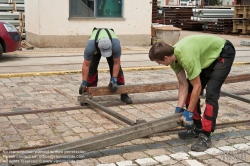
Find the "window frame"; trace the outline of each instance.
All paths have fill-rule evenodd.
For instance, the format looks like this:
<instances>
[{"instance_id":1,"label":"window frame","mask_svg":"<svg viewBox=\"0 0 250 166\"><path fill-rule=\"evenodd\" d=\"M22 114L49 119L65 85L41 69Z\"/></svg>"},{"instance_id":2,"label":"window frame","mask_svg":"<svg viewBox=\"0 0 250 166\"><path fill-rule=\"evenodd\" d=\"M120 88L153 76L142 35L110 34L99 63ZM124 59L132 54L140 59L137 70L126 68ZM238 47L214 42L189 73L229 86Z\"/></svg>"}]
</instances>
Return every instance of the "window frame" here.
<instances>
[{"instance_id":1,"label":"window frame","mask_svg":"<svg viewBox=\"0 0 250 166\"><path fill-rule=\"evenodd\" d=\"M74 19L78 20L80 19L95 20L108 20L106 19L111 20L109 19L114 20L112 19L117 20L125 20L124 15L124 0L120 0L121 2L122 7L121 8L121 17L96 17L97 13L96 8L97 6L96 5L97 3L95 2L99 0L93 0L94 2L94 17L90 17L78 16L71 16L71 12L72 10L71 5L71 1L75 1L73 0L69 0L69 20L74 20Z\"/></svg>"}]
</instances>

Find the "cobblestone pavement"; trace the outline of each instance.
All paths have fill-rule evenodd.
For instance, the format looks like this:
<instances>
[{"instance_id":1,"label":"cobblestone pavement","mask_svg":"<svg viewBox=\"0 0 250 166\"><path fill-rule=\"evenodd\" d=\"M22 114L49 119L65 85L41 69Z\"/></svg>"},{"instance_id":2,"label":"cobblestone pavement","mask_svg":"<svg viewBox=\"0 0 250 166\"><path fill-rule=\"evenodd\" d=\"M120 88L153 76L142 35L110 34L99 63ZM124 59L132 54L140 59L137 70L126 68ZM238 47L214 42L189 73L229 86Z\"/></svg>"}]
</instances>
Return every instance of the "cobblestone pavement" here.
<instances>
[{"instance_id":1,"label":"cobblestone pavement","mask_svg":"<svg viewBox=\"0 0 250 166\"><path fill-rule=\"evenodd\" d=\"M190 151L190 147L194 140L185 141L178 139L176 134L167 135L138 139L127 142L98 151L84 154L86 159L70 163L62 163L65 165L96 165L100 164L117 165L126 165L125 161L130 165L162 165L162 163L174 165L196 165L200 164L207 165L248 165L250 161L249 145L250 141L250 125L245 126L240 126L217 130L213 135L213 147L216 148L206 153L197 154ZM0 151L6 150L69 142L123 128L129 126L122 122L98 110L87 109L82 109L63 112L42 113L0 117ZM20 111L27 109L37 109L69 107L78 105L77 100L77 93L81 77L80 74L68 74L64 75L20 77L0 78L0 97L1 107L0 112ZM163 117L167 115L172 114L177 101L142 104L123 105L108 107L132 120L142 118L148 121ZM231 122L239 120L250 120L249 108L249 104L226 97L221 97L220 102L220 108L218 118L218 123ZM177 81L175 75L172 70L152 70L148 71L135 71L125 72L126 84L142 84L158 82L173 81ZM177 97L177 90L157 92L138 94L129 94L136 101L149 99ZM222 90L229 92L242 92L250 91L250 86L249 81L223 85ZM250 65L233 66L230 75L248 74ZM107 103L112 102L120 104L119 96L103 96L92 99L101 103ZM104 86L108 84L109 80L109 73L100 73L99 78L99 86ZM246 148L246 151L242 152L241 148ZM249 98L249 94L243 96ZM0 157L0 161L3 161L3 157ZM229 147L230 153L227 153Z\"/></svg>"},{"instance_id":2,"label":"cobblestone pavement","mask_svg":"<svg viewBox=\"0 0 250 166\"><path fill-rule=\"evenodd\" d=\"M92 152L84 153L81 160L49 165L78 166L120 166L173 165L177 166L188 165L196 166L203 165L217 165L222 166L226 165L243 166L250 165L250 125L246 124L216 130L212 137L213 144L211 149L203 153L190 152L190 147L196 139L184 140L179 139L176 133L165 135L152 136L133 140ZM128 127L128 125L108 115L97 109L83 108L85 109L74 110L61 112L57 111L52 112L11 116L0 116L0 153L0 164L6 160L3 151L14 149L36 147L69 142ZM16 112L26 110L32 110L56 108L73 107L78 106L77 100L79 83L81 82L81 74L65 74L63 75L35 76L0 78L0 113L9 112ZM134 121L139 118L149 121L172 114L176 105L176 101L168 101L164 102L126 105L119 100L119 96L106 96L94 97L94 101L104 104L115 103L120 106L109 106L110 109ZM250 119L249 109L249 104L228 97L222 96L219 101L220 105L219 113L217 123L231 122ZM177 81L174 72L168 68L163 70L146 70L126 71L124 72L127 85ZM129 94L134 101L143 101L149 99L154 99L177 98L177 90L171 90L171 91ZM51 53L81 53L84 49L41 49L37 48L32 51L27 50L17 53L28 56L33 56L36 54L46 57ZM250 92L250 81L222 85L222 90L228 92ZM240 37L227 35L218 35L233 42L234 45L245 51L249 50L249 47L240 46L240 40L249 40L244 36ZM234 65L230 75L249 74L250 65ZM149 46L143 47L122 47L126 52L131 54L137 51L147 54ZM109 73L99 72L99 86L106 86L109 81ZM192 34L201 34L202 32L181 31L180 38ZM248 58L245 54L241 54L240 60L244 61ZM44 66L40 65L38 70L44 70ZM250 93L243 97L250 99ZM22 67L29 71L30 69L25 65ZM129 66L131 62L127 61L127 65ZM202 99L203 107L205 101ZM65 68L71 70L75 68ZM6 73L2 70L0 73Z\"/></svg>"}]
</instances>

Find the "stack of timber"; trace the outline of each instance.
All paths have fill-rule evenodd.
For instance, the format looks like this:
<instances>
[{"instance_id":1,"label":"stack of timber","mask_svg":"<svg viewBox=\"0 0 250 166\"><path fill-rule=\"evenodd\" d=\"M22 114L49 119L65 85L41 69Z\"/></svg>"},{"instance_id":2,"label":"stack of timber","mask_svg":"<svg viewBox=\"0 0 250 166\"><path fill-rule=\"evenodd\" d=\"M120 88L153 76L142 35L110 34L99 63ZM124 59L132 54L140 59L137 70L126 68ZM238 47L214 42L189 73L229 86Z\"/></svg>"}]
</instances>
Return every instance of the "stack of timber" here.
<instances>
[{"instance_id":1,"label":"stack of timber","mask_svg":"<svg viewBox=\"0 0 250 166\"><path fill-rule=\"evenodd\" d=\"M192 8L187 8L181 7L183 8L165 8L164 17L165 20L164 24L167 25L172 25L175 27L182 28L180 29L187 30L202 30L202 26L203 24L196 21L193 21L191 20L191 16L193 16Z\"/></svg>"},{"instance_id":2,"label":"stack of timber","mask_svg":"<svg viewBox=\"0 0 250 166\"><path fill-rule=\"evenodd\" d=\"M236 5L235 8L234 12L233 29L232 33L242 34L246 35L245 34L249 35L250 33L250 5Z\"/></svg>"},{"instance_id":3,"label":"stack of timber","mask_svg":"<svg viewBox=\"0 0 250 166\"><path fill-rule=\"evenodd\" d=\"M25 39L25 24L24 17L25 19L24 10L24 0L0 0L0 21L5 22L7 22L13 25L17 28L20 33L23 39L24 37Z\"/></svg>"},{"instance_id":4,"label":"stack of timber","mask_svg":"<svg viewBox=\"0 0 250 166\"><path fill-rule=\"evenodd\" d=\"M231 18L218 18L217 21L211 21L206 24L206 29L203 31L212 33L225 34L231 34L231 33L233 29L233 19Z\"/></svg>"}]
</instances>

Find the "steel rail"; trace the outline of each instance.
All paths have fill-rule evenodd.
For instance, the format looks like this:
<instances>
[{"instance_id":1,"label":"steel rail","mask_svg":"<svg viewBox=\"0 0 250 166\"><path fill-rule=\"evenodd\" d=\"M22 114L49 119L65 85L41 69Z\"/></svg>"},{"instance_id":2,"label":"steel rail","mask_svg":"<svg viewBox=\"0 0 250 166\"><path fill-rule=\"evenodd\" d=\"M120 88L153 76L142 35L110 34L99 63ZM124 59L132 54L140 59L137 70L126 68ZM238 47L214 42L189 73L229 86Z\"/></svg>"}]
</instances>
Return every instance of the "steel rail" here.
<instances>
[{"instance_id":1,"label":"steel rail","mask_svg":"<svg viewBox=\"0 0 250 166\"><path fill-rule=\"evenodd\" d=\"M229 97L242 101L248 103L250 103L250 100L248 99L234 94L223 91L220 92L220 93Z\"/></svg>"},{"instance_id":2,"label":"steel rail","mask_svg":"<svg viewBox=\"0 0 250 166\"><path fill-rule=\"evenodd\" d=\"M10 116L21 115L30 114L45 113L58 112L69 111L82 109L89 108L89 106L77 106L73 107L69 107L55 108L45 109L27 110L7 112L4 112L0 113L0 117L3 116ZM172 98L167 98L153 99L149 99L141 101L142 100L137 101L136 98L133 102L133 104L141 104L154 103L170 101L176 101L179 99L175 97ZM115 103L115 104L110 103L106 103L101 105L108 107L109 107L121 105L128 105L124 103L118 103L120 104ZM245 92L241 92L233 93L236 95L246 95L250 94L250 92L247 92L243 91ZM223 96L228 96L226 95L220 94Z\"/></svg>"},{"instance_id":3,"label":"steel rail","mask_svg":"<svg viewBox=\"0 0 250 166\"><path fill-rule=\"evenodd\" d=\"M50 156L50 154L53 155L61 152L65 152L69 155L75 156L76 160L79 153L75 152L88 152L117 144L125 142L139 138L151 135L159 132L178 127L177 120L181 117L181 113L175 114L158 119L133 126L102 134L80 140L53 146L45 148L38 149L30 153L23 153L19 155L12 158L14 160L18 160L23 158L27 158L33 160L38 160L31 157L35 154L39 155L40 154L45 154L42 152L46 152L46 155ZM25 165L24 163L17 163L16 166L20 166ZM36 163L33 165L38 165L41 163Z\"/></svg>"},{"instance_id":4,"label":"steel rail","mask_svg":"<svg viewBox=\"0 0 250 166\"><path fill-rule=\"evenodd\" d=\"M228 122L224 123L220 123L216 125L216 129L222 129L228 127L244 125L249 124L250 126L250 120L244 120L244 121ZM44 145L40 146L28 147L13 149L7 150L8 151L17 151L34 150L43 148L52 147L50 146L61 145L59 144L52 144L48 145ZM170 134L174 134L178 132L178 131L182 131L186 129L182 128L179 128L177 129L172 129L165 131L150 135L151 136L166 135ZM0 151L0 154L3 154L4 152L5 151Z\"/></svg>"},{"instance_id":5,"label":"steel rail","mask_svg":"<svg viewBox=\"0 0 250 166\"><path fill-rule=\"evenodd\" d=\"M108 108L102 105L97 103L90 99L86 99L86 102L90 104L92 106L96 107L101 110L110 115L118 119L127 124L131 125L135 125L136 123L135 121L131 120L124 116L115 112Z\"/></svg>"}]
</instances>

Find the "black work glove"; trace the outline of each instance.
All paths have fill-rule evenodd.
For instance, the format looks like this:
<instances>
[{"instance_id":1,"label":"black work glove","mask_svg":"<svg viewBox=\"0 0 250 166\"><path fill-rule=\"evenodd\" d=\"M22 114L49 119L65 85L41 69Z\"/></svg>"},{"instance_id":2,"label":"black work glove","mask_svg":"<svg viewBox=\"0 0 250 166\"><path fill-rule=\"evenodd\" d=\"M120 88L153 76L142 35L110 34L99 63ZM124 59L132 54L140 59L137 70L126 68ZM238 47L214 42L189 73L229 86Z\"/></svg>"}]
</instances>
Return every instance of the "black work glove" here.
<instances>
[{"instance_id":1,"label":"black work glove","mask_svg":"<svg viewBox=\"0 0 250 166\"><path fill-rule=\"evenodd\" d=\"M117 91L118 87L117 82L117 78L115 77L111 77L110 80L109 87L111 92L113 93Z\"/></svg>"},{"instance_id":2,"label":"black work glove","mask_svg":"<svg viewBox=\"0 0 250 166\"><path fill-rule=\"evenodd\" d=\"M87 86L88 84L88 82L84 80L82 80L82 82L79 88L79 93L81 96Z\"/></svg>"}]
</instances>

